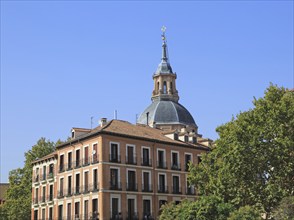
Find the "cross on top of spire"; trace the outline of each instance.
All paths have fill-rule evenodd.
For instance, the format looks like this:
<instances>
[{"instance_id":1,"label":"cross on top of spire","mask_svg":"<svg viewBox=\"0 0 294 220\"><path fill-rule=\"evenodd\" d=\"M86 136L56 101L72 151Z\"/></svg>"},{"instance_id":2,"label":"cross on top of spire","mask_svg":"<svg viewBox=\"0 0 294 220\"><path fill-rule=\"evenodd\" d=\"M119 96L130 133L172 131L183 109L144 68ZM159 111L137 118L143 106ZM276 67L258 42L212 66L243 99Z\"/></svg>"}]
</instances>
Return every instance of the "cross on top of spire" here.
<instances>
[{"instance_id":1,"label":"cross on top of spire","mask_svg":"<svg viewBox=\"0 0 294 220\"><path fill-rule=\"evenodd\" d=\"M165 43L166 37L165 38L166 27L165 26L162 26L161 30L162 32L162 39Z\"/></svg>"}]
</instances>

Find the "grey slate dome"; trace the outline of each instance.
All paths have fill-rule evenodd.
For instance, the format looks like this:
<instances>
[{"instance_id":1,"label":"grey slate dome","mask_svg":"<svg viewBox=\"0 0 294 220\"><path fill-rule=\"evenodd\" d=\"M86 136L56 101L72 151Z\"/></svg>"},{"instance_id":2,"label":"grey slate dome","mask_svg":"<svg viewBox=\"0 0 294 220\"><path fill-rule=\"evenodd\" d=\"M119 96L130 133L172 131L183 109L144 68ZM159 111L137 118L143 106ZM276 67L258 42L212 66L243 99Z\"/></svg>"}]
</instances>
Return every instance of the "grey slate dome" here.
<instances>
[{"instance_id":1,"label":"grey slate dome","mask_svg":"<svg viewBox=\"0 0 294 220\"><path fill-rule=\"evenodd\" d=\"M155 122L156 124L157 125L174 125L178 124L181 125L197 127L197 126L192 116L186 108L180 104L172 101L165 101L159 100L161 101L155 101L145 109L145 110L140 116L138 120L139 125L140 124L147 124L147 113L148 115L148 123L151 127Z\"/></svg>"}]
</instances>

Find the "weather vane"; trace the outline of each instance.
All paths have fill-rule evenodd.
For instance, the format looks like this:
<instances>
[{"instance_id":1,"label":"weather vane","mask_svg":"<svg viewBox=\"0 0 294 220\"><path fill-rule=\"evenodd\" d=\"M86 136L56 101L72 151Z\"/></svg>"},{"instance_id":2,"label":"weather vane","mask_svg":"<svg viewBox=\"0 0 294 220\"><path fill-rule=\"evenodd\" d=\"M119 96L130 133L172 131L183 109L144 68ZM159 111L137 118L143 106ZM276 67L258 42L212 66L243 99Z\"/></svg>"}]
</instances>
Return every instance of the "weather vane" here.
<instances>
[{"instance_id":1,"label":"weather vane","mask_svg":"<svg viewBox=\"0 0 294 220\"><path fill-rule=\"evenodd\" d=\"M166 27L164 26L163 25L161 29L162 33L162 40L164 41L167 39L165 37Z\"/></svg>"}]
</instances>

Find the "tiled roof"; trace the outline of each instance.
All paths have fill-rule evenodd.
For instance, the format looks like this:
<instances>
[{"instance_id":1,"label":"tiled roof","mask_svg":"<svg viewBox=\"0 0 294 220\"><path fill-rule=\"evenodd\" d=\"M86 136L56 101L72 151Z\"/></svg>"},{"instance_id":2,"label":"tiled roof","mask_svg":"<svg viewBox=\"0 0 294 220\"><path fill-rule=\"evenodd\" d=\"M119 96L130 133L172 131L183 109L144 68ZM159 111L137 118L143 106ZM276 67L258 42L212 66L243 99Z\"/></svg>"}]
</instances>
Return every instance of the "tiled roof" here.
<instances>
[{"instance_id":1,"label":"tiled roof","mask_svg":"<svg viewBox=\"0 0 294 220\"><path fill-rule=\"evenodd\" d=\"M135 125L130 123L126 121L118 120L112 120L107 123L107 124L103 126L99 126L95 128L89 133L82 135L77 138L70 141L62 144L56 147L58 148L66 146L78 140L83 139L100 134L106 134L123 136L131 138L143 139L149 141L161 142L190 147L200 147L208 150L210 149L205 146L201 145L196 145L189 143L183 142L179 140L174 140L169 138L164 135L165 134L162 130L154 128L152 128L146 125L139 124Z\"/></svg>"},{"instance_id":2,"label":"tiled roof","mask_svg":"<svg viewBox=\"0 0 294 220\"><path fill-rule=\"evenodd\" d=\"M32 162L32 164L34 164L44 160L52 158L57 157L57 153L56 152L52 152L54 153L51 153L47 155Z\"/></svg>"}]
</instances>

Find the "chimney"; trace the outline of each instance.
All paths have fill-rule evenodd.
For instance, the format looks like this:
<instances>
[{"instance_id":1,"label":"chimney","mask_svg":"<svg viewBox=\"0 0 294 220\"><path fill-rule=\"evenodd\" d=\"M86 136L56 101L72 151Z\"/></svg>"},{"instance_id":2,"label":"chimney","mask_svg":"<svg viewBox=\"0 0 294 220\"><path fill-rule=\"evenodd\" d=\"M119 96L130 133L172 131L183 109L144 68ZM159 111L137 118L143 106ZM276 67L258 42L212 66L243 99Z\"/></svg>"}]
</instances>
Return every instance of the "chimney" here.
<instances>
[{"instance_id":1,"label":"chimney","mask_svg":"<svg viewBox=\"0 0 294 220\"><path fill-rule=\"evenodd\" d=\"M106 125L107 121L107 118L101 118L99 123L102 128L104 125Z\"/></svg>"}]
</instances>

